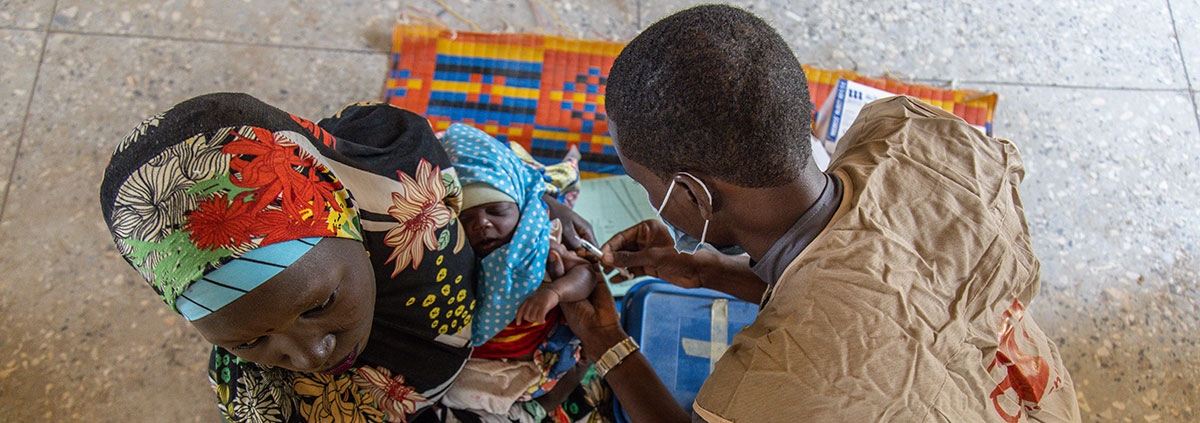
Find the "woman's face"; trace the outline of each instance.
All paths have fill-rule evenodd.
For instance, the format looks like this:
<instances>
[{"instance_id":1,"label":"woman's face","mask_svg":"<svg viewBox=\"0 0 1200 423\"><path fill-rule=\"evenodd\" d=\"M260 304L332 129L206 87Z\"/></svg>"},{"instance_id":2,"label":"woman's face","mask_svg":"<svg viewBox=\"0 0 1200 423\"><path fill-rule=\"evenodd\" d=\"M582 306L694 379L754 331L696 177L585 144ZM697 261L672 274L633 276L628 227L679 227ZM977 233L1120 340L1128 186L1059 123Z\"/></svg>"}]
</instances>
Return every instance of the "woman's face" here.
<instances>
[{"instance_id":1,"label":"woman's face","mask_svg":"<svg viewBox=\"0 0 1200 423\"><path fill-rule=\"evenodd\" d=\"M519 207L515 203L507 202L495 202L480 205L463 210L460 214L459 220L466 230L467 237L472 248L479 257L484 257L496 249L510 242L520 217Z\"/></svg>"},{"instance_id":2,"label":"woman's face","mask_svg":"<svg viewBox=\"0 0 1200 423\"><path fill-rule=\"evenodd\" d=\"M192 323L206 339L243 359L263 365L276 366L300 372L340 373L349 369L365 346L371 329L376 293L375 277L370 262L361 242L349 239L325 238L288 268L231 303Z\"/></svg>"}]
</instances>

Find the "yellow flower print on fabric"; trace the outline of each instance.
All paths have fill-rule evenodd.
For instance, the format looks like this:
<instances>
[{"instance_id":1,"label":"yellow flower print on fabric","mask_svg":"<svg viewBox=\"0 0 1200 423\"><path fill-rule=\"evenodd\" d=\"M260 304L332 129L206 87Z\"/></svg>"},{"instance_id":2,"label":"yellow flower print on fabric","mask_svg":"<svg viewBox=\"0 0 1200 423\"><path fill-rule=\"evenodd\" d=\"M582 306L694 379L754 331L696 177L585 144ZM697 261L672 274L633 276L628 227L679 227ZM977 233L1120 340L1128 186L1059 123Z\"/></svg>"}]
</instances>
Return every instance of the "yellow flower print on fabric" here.
<instances>
[{"instance_id":1,"label":"yellow flower print on fabric","mask_svg":"<svg viewBox=\"0 0 1200 423\"><path fill-rule=\"evenodd\" d=\"M389 422L406 422L408 416L416 411L418 402L419 403L427 400L412 387L406 384L403 375L393 375L387 368L373 368L369 366L365 366L358 369L352 379L356 385L370 393L376 402L386 415Z\"/></svg>"},{"instance_id":2,"label":"yellow flower print on fabric","mask_svg":"<svg viewBox=\"0 0 1200 423\"><path fill-rule=\"evenodd\" d=\"M383 423L383 413L376 407L370 394L359 389L347 374L340 377L321 374L307 374L294 379L294 389L300 400L300 412L303 420L311 422L346 423Z\"/></svg>"}]
</instances>

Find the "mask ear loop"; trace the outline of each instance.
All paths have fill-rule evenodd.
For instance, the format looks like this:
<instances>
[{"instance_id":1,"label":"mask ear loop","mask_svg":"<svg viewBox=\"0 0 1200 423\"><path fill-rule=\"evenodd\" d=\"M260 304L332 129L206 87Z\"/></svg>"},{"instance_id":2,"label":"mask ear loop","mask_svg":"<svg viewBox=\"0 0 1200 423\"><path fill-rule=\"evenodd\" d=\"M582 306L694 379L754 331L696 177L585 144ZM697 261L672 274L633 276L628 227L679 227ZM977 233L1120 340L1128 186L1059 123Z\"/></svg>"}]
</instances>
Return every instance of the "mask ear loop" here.
<instances>
[{"instance_id":1,"label":"mask ear loop","mask_svg":"<svg viewBox=\"0 0 1200 423\"><path fill-rule=\"evenodd\" d=\"M656 217L661 218L661 214L665 205L670 197L670 196L675 185L675 181L673 179L660 205L656 210Z\"/></svg>"},{"instance_id":2,"label":"mask ear loop","mask_svg":"<svg viewBox=\"0 0 1200 423\"><path fill-rule=\"evenodd\" d=\"M707 196L711 207L713 206L711 193L707 187L706 184L693 175L687 172L682 172L679 174L685 175L689 177L698 183L702 188ZM705 218L705 223L702 231L702 235L699 241L700 245L703 245L705 241L708 227L709 227L710 220Z\"/></svg>"}]
</instances>

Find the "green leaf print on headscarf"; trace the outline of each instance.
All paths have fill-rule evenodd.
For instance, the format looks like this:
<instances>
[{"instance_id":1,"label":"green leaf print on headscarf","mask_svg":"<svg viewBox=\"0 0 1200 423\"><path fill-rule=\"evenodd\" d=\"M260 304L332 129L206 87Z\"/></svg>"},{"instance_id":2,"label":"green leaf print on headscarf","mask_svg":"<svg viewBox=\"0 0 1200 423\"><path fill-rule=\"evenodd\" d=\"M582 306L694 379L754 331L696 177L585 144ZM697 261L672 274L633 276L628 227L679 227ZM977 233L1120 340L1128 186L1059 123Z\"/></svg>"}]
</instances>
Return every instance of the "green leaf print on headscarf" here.
<instances>
[{"instance_id":1,"label":"green leaf print on headscarf","mask_svg":"<svg viewBox=\"0 0 1200 423\"><path fill-rule=\"evenodd\" d=\"M157 286L161 289L160 297L174 309L174 301L190 283L202 277L207 267L218 265L221 259L230 256L234 251L223 248L208 250L198 248L191 240L187 231L176 231L159 242L142 241L130 238L121 240L134 249L130 256L134 266L140 271L154 274ZM151 253L158 253L161 258L156 264L150 265L146 261Z\"/></svg>"},{"instance_id":2,"label":"green leaf print on headscarf","mask_svg":"<svg viewBox=\"0 0 1200 423\"><path fill-rule=\"evenodd\" d=\"M235 198L242 193L254 191L254 188L245 188L235 185L231 180L230 172L227 171L223 173L215 175L215 177L199 182L188 188L187 193L206 197L210 195L219 193L226 192L229 198ZM241 199L245 202L251 202L253 195L248 195Z\"/></svg>"}]
</instances>

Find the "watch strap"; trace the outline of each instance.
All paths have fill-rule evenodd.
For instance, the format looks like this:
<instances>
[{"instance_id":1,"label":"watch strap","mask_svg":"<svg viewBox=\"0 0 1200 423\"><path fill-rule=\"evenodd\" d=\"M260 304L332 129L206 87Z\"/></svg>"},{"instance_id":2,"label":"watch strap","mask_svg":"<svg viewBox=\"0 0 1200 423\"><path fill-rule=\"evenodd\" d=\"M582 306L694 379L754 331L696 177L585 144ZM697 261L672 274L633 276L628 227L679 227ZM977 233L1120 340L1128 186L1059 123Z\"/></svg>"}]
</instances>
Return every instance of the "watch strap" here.
<instances>
[{"instance_id":1,"label":"watch strap","mask_svg":"<svg viewBox=\"0 0 1200 423\"><path fill-rule=\"evenodd\" d=\"M602 378L610 371L622 362L628 356L639 349L638 345L631 337L627 337L606 351L595 364L595 369L598 375Z\"/></svg>"}]
</instances>

